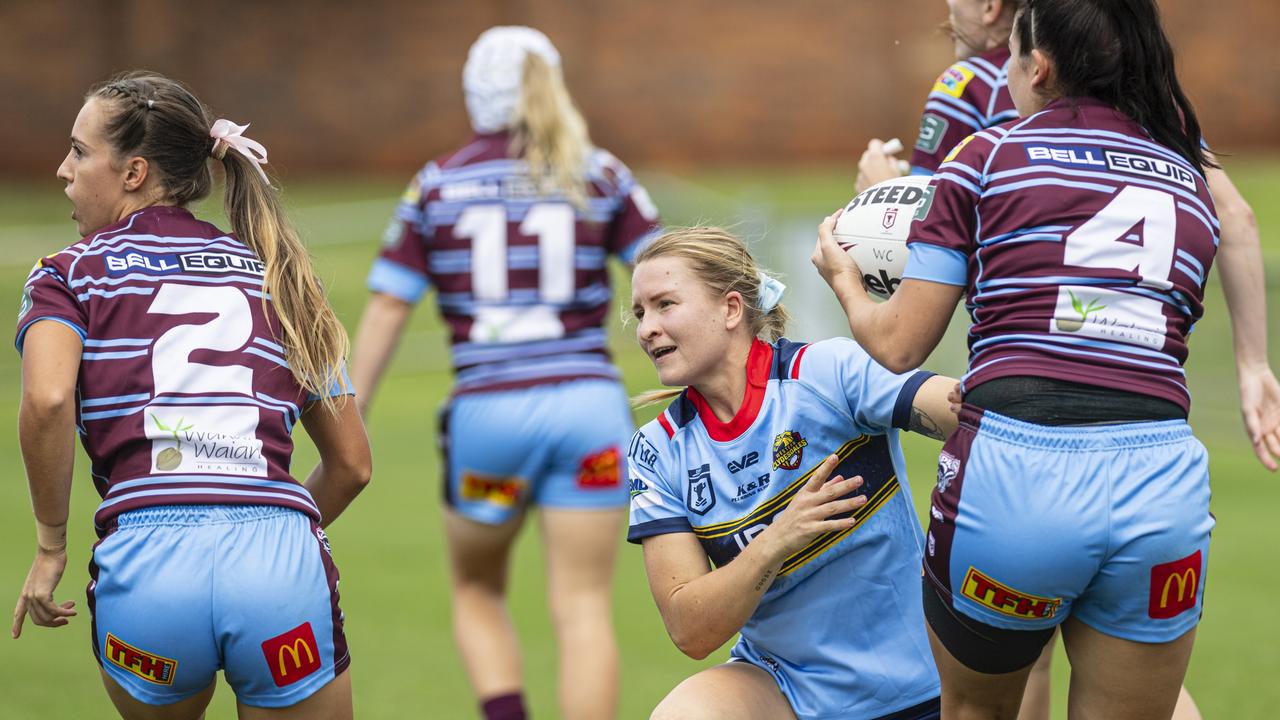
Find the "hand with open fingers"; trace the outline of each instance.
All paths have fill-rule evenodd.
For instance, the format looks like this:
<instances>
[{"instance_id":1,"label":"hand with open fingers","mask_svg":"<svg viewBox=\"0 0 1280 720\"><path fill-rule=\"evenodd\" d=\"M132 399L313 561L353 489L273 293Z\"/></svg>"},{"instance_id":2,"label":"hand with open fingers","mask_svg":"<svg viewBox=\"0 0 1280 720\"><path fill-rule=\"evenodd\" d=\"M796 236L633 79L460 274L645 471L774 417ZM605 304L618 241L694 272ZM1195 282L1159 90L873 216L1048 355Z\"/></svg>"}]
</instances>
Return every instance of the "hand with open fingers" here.
<instances>
[{"instance_id":1,"label":"hand with open fingers","mask_svg":"<svg viewBox=\"0 0 1280 720\"><path fill-rule=\"evenodd\" d=\"M858 194L880 182L902 176L901 168L897 157L886 149L885 143L879 139L872 139L859 160L855 189Z\"/></svg>"},{"instance_id":2,"label":"hand with open fingers","mask_svg":"<svg viewBox=\"0 0 1280 720\"><path fill-rule=\"evenodd\" d=\"M70 617L77 615L74 601L54 602L53 595L66 567L67 557L65 549L55 550L38 549L15 608L11 634L14 639L20 637L25 617L29 615L35 625L49 627L59 627L67 625Z\"/></svg>"},{"instance_id":3,"label":"hand with open fingers","mask_svg":"<svg viewBox=\"0 0 1280 720\"><path fill-rule=\"evenodd\" d=\"M830 477L840 459L834 453L826 458L764 533L769 533L784 558L800 551L819 535L852 527L855 522L852 513L867 503L866 495L852 495L863 483L862 477L847 478L840 476Z\"/></svg>"},{"instance_id":4,"label":"hand with open fingers","mask_svg":"<svg viewBox=\"0 0 1280 720\"><path fill-rule=\"evenodd\" d=\"M811 257L811 261L825 281L834 289L842 282L850 280L862 288L862 272L854 260L839 244L834 237L834 231L837 221L843 213L843 207L825 218L818 228L818 239Z\"/></svg>"},{"instance_id":5,"label":"hand with open fingers","mask_svg":"<svg viewBox=\"0 0 1280 720\"><path fill-rule=\"evenodd\" d=\"M1250 369L1240 369L1239 376L1241 410L1246 428L1258 459L1268 470L1276 471L1280 457L1280 383L1269 366L1261 365Z\"/></svg>"}]
</instances>

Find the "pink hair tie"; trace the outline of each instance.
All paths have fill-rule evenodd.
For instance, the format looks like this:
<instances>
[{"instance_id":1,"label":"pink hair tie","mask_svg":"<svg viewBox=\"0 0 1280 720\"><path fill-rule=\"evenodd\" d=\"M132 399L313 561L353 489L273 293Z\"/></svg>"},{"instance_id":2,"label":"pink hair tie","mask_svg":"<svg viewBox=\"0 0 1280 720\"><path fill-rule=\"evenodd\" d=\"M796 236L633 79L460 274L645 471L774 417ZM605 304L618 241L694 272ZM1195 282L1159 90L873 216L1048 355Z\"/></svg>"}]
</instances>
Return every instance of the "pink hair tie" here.
<instances>
[{"instance_id":1,"label":"pink hair tie","mask_svg":"<svg viewBox=\"0 0 1280 720\"><path fill-rule=\"evenodd\" d=\"M267 161L267 150L261 143L243 136L243 132L248 128L249 124L241 126L225 119L219 119L211 126L210 135L215 141L210 153L212 157L219 160L223 159L228 148L233 149L254 163L255 167L266 183L271 183L262 167Z\"/></svg>"}]
</instances>

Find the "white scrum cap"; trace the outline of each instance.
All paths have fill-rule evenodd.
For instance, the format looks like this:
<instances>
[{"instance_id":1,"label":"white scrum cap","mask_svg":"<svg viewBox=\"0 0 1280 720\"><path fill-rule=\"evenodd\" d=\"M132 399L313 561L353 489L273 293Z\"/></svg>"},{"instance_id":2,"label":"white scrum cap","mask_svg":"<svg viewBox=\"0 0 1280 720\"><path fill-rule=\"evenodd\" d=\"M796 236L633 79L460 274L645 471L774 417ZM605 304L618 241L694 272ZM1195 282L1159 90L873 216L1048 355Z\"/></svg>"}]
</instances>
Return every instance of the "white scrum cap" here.
<instances>
[{"instance_id":1,"label":"white scrum cap","mask_svg":"<svg viewBox=\"0 0 1280 720\"><path fill-rule=\"evenodd\" d=\"M560 66L560 56L551 41L540 31L525 26L497 26L484 31L470 48L463 72L463 85L467 107L473 128L479 133L493 133L505 129L511 124L520 96L525 57L530 53L536 54L553 67Z\"/></svg>"}]
</instances>

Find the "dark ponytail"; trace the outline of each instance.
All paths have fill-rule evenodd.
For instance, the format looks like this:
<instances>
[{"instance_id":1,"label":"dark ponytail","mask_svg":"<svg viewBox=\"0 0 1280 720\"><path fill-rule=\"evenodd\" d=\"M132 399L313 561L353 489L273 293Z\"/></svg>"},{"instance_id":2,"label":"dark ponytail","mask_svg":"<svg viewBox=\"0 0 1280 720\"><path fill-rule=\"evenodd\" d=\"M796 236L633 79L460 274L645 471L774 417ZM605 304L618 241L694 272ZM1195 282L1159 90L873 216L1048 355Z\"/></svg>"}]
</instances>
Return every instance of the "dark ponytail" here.
<instances>
[{"instance_id":1,"label":"dark ponytail","mask_svg":"<svg viewBox=\"0 0 1280 720\"><path fill-rule=\"evenodd\" d=\"M1157 143L1169 148L1198 168L1217 167L1201 146L1201 128L1193 108L1177 80L1173 49L1163 30L1155 0L1024 0L1014 28L1023 56L1038 48L1052 58L1055 69L1054 92L1065 97L1088 97L1109 104L1145 128Z\"/></svg>"},{"instance_id":2,"label":"dark ponytail","mask_svg":"<svg viewBox=\"0 0 1280 720\"><path fill-rule=\"evenodd\" d=\"M332 310L313 271L310 255L284 212L277 191L260 172L258 164L226 145L216 148L226 176L224 207L235 235L251 249L266 266L262 291L270 294L275 315L283 330L282 344L293 376L303 387L332 406L329 389L336 386L347 390L341 367L350 346L346 332ZM216 144L210 135L212 122L206 108L183 84L147 71L133 71L116 77L92 89L87 97L102 99L112 103L104 132L119 157L139 156L146 159L169 203L185 205L208 196L212 188L211 156Z\"/></svg>"}]
</instances>

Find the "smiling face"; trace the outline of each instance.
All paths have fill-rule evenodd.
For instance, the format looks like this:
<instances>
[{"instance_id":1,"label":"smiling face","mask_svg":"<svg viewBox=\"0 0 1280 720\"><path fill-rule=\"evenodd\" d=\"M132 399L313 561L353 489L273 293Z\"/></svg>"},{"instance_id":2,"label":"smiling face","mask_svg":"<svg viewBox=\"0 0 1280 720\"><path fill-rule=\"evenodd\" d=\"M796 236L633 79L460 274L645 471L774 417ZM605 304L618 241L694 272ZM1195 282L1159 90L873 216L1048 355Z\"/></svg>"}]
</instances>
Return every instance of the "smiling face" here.
<instances>
[{"instance_id":1,"label":"smiling face","mask_svg":"<svg viewBox=\"0 0 1280 720\"><path fill-rule=\"evenodd\" d=\"M105 125L109 118L109 106L101 99L91 98L82 107L73 125L71 136L71 148L57 171L57 177L66 182L65 193L74 206L72 216L82 237L123 218L129 194L126 190L126 170L106 137Z\"/></svg>"},{"instance_id":2,"label":"smiling face","mask_svg":"<svg viewBox=\"0 0 1280 720\"><path fill-rule=\"evenodd\" d=\"M738 336L749 334L741 315L741 297L734 291L726 297L716 295L695 274L689 261L679 256L661 256L639 263L634 270L632 284L632 310L637 322L637 340L657 369L660 382L666 386L700 386L720 370Z\"/></svg>"}]
</instances>

